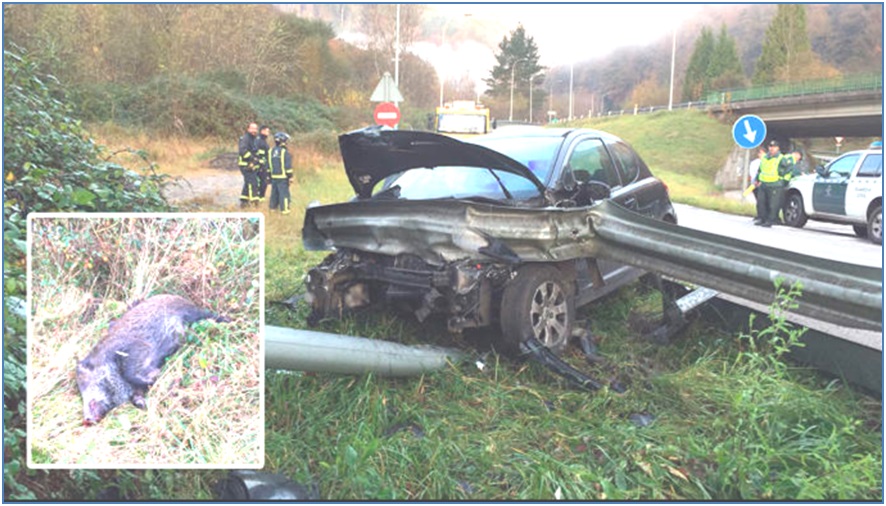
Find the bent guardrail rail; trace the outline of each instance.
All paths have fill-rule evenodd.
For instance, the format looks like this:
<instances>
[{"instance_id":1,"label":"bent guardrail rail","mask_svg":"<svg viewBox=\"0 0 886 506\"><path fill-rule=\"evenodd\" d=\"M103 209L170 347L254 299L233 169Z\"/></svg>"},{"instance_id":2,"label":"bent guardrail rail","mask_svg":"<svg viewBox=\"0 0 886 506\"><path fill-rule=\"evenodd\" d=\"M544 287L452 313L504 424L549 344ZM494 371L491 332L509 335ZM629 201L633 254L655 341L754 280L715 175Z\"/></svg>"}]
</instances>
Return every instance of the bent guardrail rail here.
<instances>
[{"instance_id":1,"label":"bent guardrail rail","mask_svg":"<svg viewBox=\"0 0 886 506\"><path fill-rule=\"evenodd\" d=\"M625 209L608 200L590 207L529 209L450 199L428 201L402 200L364 200L308 209L303 234L305 249L347 248L393 256L409 253L435 266L470 258L487 261L492 259L511 264L567 261L587 257L612 260L662 274L766 305L774 301L776 279L802 283L802 294L795 313L838 325L871 330L882 330L883 270L823 259L665 223Z\"/></svg>"},{"instance_id":2,"label":"bent guardrail rail","mask_svg":"<svg viewBox=\"0 0 886 506\"><path fill-rule=\"evenodd\" d=\"M802 287L797 309L792 312L839 325L872 330L883 330L883 269L860 266L782 250L674 225L651 219L623 208L606 200L588 211L588 224L595 237L584 244L592 256L614 260L765 304L774 302L774 281L781 279L788 283L799 282Z\"/></svg>"}]
</instances>

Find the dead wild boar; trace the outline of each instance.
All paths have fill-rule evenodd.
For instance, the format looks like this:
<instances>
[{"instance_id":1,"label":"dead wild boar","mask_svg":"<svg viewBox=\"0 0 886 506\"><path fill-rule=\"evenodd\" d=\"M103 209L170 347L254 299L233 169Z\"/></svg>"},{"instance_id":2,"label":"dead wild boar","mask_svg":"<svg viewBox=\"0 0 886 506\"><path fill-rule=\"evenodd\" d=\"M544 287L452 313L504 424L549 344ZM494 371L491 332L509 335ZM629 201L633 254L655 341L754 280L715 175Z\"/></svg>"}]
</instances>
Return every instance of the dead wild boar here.
<instances>
[{"instance_id":1,"label":"dead wild boar","mask_svg":"<svg viewBox=\"0 0 886 506\"><path fill-rule=\"evenodd\" d=\"M78 362L76 380L83 400L84 412L84 425L96 424L113 408L130 401L139 409L146 409L145 396L148 389L159 377L164 360L179 349L187 326L197 321L209 318L221 322L231 321L206 309L201 309L185 298L175 295L155 295L135 304L117 320L111 322L106 335L92 350L86 358Z\"/></svg>"}]
</instances>

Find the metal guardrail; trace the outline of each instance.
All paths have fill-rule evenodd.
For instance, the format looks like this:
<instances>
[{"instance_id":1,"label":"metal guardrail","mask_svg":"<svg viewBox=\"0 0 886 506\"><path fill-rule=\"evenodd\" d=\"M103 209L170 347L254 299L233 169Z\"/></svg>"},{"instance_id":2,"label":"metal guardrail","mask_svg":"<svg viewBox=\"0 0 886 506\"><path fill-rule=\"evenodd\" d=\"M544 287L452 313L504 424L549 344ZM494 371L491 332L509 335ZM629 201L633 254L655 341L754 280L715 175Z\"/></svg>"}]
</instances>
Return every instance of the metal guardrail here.
<instances>
[{"instance_id":1,"label":"metal guardrail","mask_svg":"<svg viewBox=\"0 0 886 506\"><path fill-rule=\"evenodd\" d=\"M773 302L775 280L782 279L788 284L800 282L802 294L798 301L797 314L843 326L879 331L883 329L883 269L854 265L777 249L657 221L627 210L606 200L590 210L588 219L593 238L584 245L592 256L609 259L666 275L767 305Z\"/></svg>"},{"instance_id":2,"label":"metal guardrail","mask_svg":"<svg viewBox=\"0 0 886 506\"><path fill-rule=\"evenodd\" d=\"M721 104L755 100L835 93L847 93L852 92L882 90L883 86L883 79L881 74L874 75L862 75L804 81L791 83L783 83L739 89L723 90L709 93L705 101L710 104Z\"/></svg>"},{"instance_id":3,"label":"metal guardrail","mask_svg":"<svg viewBox=\"0 0 886 506\"><path fill-rule=\"evenodd\" d=\"M883 76L879 74L872 74L813 80L791 83L782 83L757 87L722 90L711 92L702 100L672 104L672 110L693 109L704 109L708 107L746 101L832 93L847 93L861 91L883 90ZM639 106L631 108L609 110L590 114L589 117L607 117L627 115L639 115L668 110L668 106L664 104ZM578 120L585 116L577 116Z\"/></svg>"}]
</instances>

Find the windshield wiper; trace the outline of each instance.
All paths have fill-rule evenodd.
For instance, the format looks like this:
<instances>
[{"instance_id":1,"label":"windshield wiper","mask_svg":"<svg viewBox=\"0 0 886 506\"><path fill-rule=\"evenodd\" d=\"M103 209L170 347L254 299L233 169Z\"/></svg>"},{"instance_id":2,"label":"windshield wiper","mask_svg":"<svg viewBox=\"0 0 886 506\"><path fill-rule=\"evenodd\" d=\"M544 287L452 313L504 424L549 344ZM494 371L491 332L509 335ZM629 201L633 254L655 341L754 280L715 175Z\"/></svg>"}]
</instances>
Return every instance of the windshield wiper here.
<instances>
[{"instance_id":1,"label":"windshield wiper","mask_svg":"<svg viewBox=\"0 0 886 506\"><path fill-rule=\"evenodd\" d=\"M489 172L491 173L498 183L504 194L507 199L513 200L513 197L494 170L495 169L488 168Z\"/></svg>"}]
</instances>

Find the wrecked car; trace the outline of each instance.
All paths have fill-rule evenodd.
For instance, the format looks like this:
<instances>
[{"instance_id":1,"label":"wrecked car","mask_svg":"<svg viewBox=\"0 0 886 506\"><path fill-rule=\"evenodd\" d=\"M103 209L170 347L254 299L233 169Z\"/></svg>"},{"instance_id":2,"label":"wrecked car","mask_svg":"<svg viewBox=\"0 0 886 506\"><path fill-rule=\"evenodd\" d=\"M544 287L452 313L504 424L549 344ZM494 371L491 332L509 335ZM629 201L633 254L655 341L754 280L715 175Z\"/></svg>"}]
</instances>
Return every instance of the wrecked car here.
<instances>
[{"instance_id":1,"label":"wrecked car","mask_svg":"<svg viewBox=\"0 0 886 506\"><path fill-rule=\"evenodd\" d=\"M571 335L577 309L637 279L644 271L607 260L591 258L582 246L590 240L587 210L606 200L658 220L677 223L666 185L654 176L634 150L618 137L596 130L529 127L508 127L468 142L426 132L389 130L372 127L344 134L339 139L345 170L356 195L352 201L308 208L302 232L305 249L334 251L306 275L307 299L313 308L308 323L312 325L325 318L339 318L353 310L378 304L408 310L421 322L433 314L443 315L450 331L491 326L500 327L504 352L518 353L531 337L555 352L564 349Z\"/></svg>"}]
</instances>

